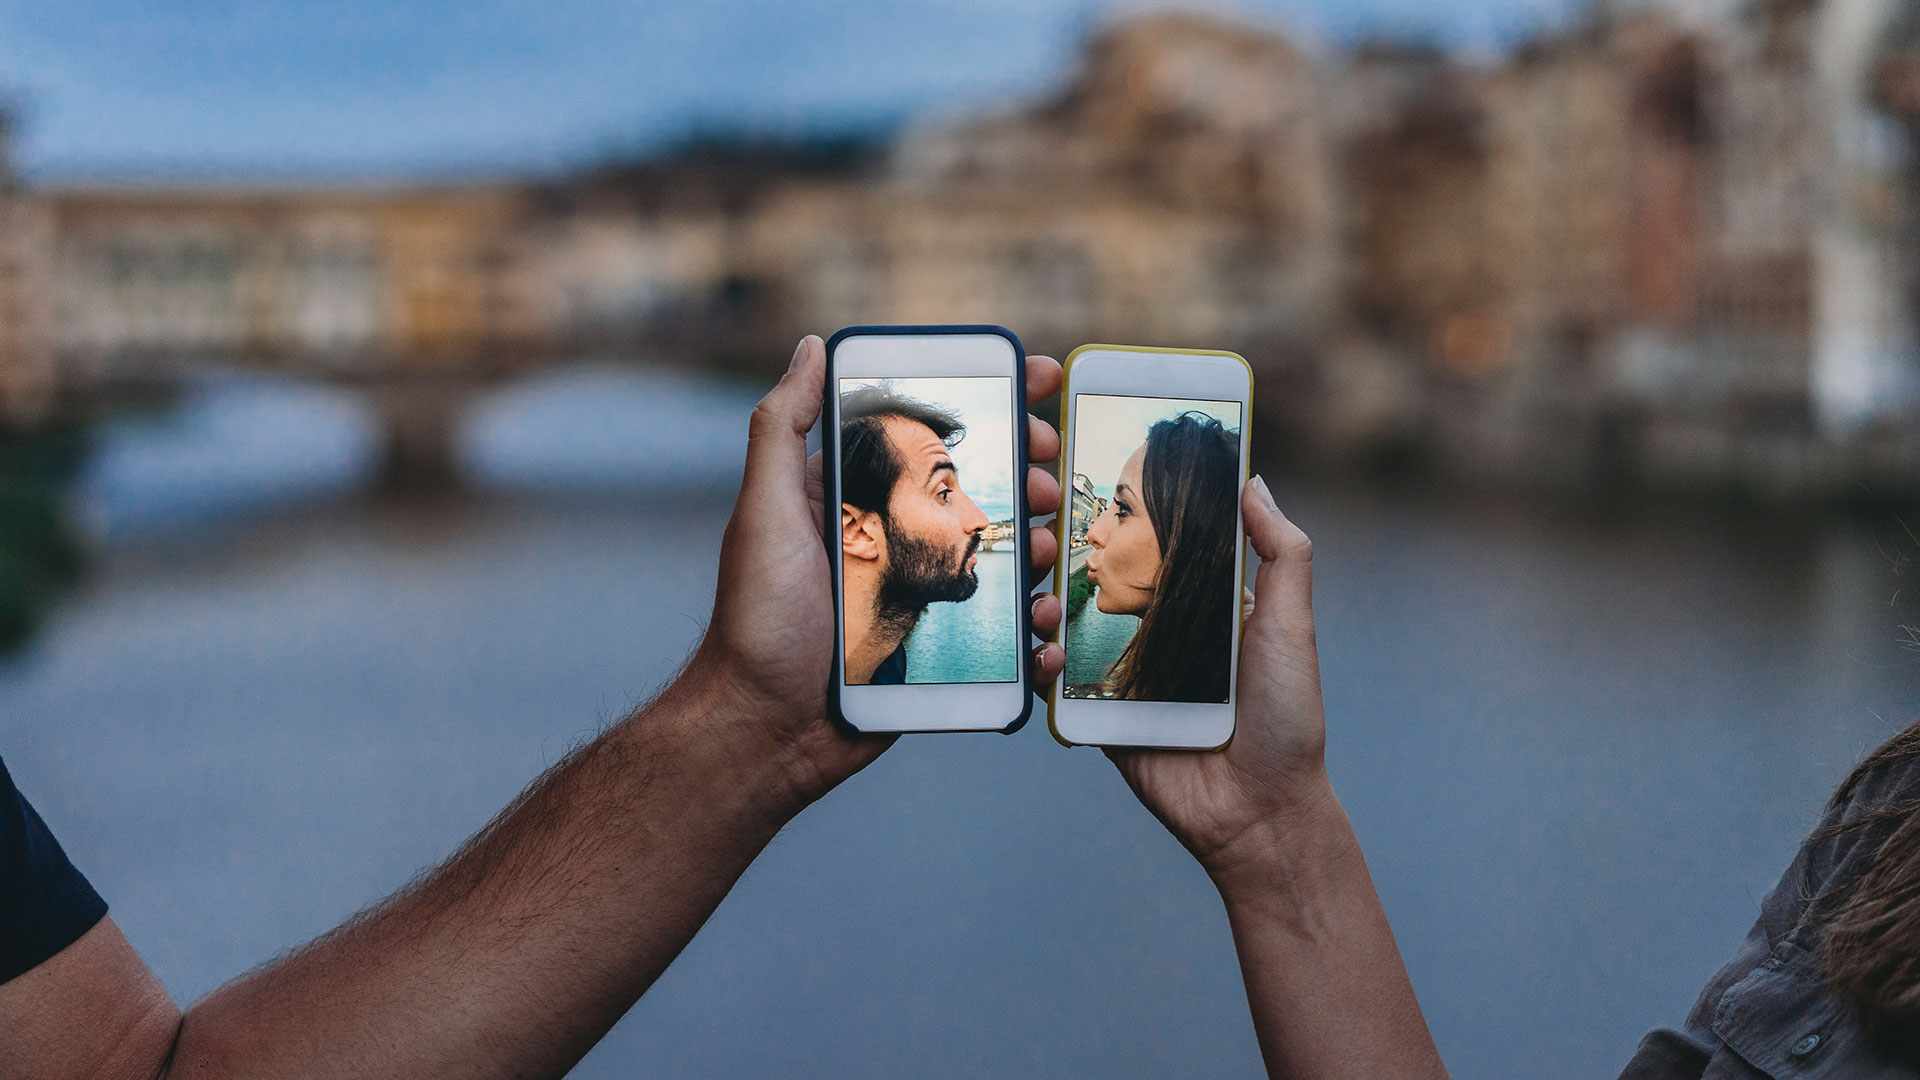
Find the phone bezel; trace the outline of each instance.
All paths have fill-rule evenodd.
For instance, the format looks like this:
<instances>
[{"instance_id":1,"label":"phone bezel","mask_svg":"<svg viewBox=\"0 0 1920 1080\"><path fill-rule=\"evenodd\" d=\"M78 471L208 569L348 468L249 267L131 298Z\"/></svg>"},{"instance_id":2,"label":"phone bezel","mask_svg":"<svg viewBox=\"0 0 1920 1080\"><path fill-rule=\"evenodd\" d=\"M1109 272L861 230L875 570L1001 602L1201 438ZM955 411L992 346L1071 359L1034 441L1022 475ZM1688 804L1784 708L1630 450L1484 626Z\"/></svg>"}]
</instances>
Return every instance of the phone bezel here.
<instances>
[{"instance_id":1,"label":"phone bezel","mask_svg":"<svg viewBox=\"0 0 1920 1080\"><path fill-rule=\"evenodd\" d=\"M1244 358L1233 352L1089 344L1073 351L1065 362L1062 390L1062 433L1061 472L1064 503L1054 522L1059 550L1053 588L1064 604L1070 554L1067 543L1071 503L1066 490L1074 473L1074 433L1079 394L1238 401L1242 406L1239 474L1243 485L1248 475L1251 420L1252 370ZM1070 698L1064 695L1064 680L1056 680L1048 695L1049 727L1056 740L1067 746L1117 746L1209 750L1226 746L1234 732L1241 623L1238 593L1245 578L1245 524L1236 512L1235 612L1228 702L1222 703L1147 702ZM1064 641L1067 632L1063 622L1054 639Z\"/></svg>"},{"instance_id":2,"label":"phone bezel","mask_svg":"<svg viewBox=\"0 0 1920 1080\"><path fill-rule=\"evenodd\" d=\"M1033 709L1030 650L1033 641L1028 593L1031 581L1026 488L1025 353L1016 335L1003 327L986 325L948 326L866 326L841 329L828 340L821 440L825 497L825 537L833 581L834 643L829 693L831 716L851 730L870 733L913 733L987 731L1010 733L1025 725ZM882 685L846 685L841 555L838 544L840 496L839 382L840 378L1007 376L1011 381L1015 515L1016 605L1019 639L1018 678L1009 682ZM902 351L903 346L920 350L917 358Z\"/></svg>"}]
</instances>

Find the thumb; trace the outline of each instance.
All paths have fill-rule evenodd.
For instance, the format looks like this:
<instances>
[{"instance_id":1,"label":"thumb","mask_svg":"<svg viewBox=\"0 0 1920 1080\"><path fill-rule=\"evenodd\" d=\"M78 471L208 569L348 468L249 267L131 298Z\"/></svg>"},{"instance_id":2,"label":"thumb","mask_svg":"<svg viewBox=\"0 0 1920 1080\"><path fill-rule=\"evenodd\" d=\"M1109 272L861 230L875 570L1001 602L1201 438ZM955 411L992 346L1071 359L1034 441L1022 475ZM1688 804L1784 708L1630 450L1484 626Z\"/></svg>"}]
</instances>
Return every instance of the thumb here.
<instances>
[{"instance_id":1,"label":"thumb","mask_svg":"<svg viewBox=\"0 0 1920 1080\"><path fill-rule=\"evenodd\" d=\"M1257 476L1244 487L1241 503L1248 535L1261 562L1256 575L1253 625L1274 627L1293 634L1304 634L1309 641L1313 633L1312 592L1312 541L1280 511L1263 479Z\"/></svg>"},{"instance_id":2,"label":"thumb","mask_svg":"<svg viewBox=\"0 0 1920 1080\"><path fill-rule=\"evenodd\" d=\"M749 423L749 437L742 490L743 499L779 499L781 491L796 492L804 490L807 454L806 435L821 413L825 375L825 348L819 336L809 334L798 343L788 371L755 407Z\"/></svg>"}]
</instances>

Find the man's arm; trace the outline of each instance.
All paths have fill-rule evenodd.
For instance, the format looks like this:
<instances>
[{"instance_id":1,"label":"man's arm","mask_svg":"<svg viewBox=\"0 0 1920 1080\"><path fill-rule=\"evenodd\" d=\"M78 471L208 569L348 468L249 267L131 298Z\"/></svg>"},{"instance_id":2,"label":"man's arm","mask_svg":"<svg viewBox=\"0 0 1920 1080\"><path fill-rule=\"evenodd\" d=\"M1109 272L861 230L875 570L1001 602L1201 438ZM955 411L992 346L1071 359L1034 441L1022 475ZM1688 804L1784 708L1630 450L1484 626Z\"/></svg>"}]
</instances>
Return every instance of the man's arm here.
<instances>
[{"instance_id":1,"label":"man's arm","mask_svg":"<svg viewBox=\"0 0 1920 1080\"><path fill-rule=\"evenodd\" d=\"M179 1029L180 1011L109 916L102 919L77 940L40 965L0 985L0 1078L7 1080L40 1080L44 1078L136 1078L148 1080L161 1072Z\"/></svg>"},{"instance_id":2,"label":"man's arm","mask_svg":"<svg viewBox=\"0 0 1920 1080\"><path fill-rule=\"evenodd\" d=\"M1354 834L1323 768L1325 732L1311 601L1311 543L1274 505L1265 483L1256 478L1242 495L1248 535L1260 559L1254 605L1242 632L1236 734L1226 749L1211 753L1114 750L1109 754L1145 804L1203 864L1218 887L1227 909L1261 1047L1270 1076L1293 1078L1436 1078L1445 1076Z\"/></svg>"},{"instance_id":3,"label":"man's arm","mask_svg":"<svg viewBox=\"0 0 1920 1080\"><path fill-rule=\"evenodd\" d=\"M724 538L713 620L685 673L654 701L554 767L439 869L408 889L299 951L230 983L181 1015L109 921L46 964L0 987L0 1078L119 1077L555 1077L571 1067L665 969L768 841L793 815L878 756L890 739L846 736L826 719L825 693L834 636L817 462L807 461L804 436L820 410L825 375L823 345L813 336L802 342L789 372L755 411L742 492ZM1060 367L1046 357L1029 358L1029 400L1057 390ZM1027 477L1035 513L1057 509L1060 488L1037 469ZM1031 459L1050 461L1059 444L1049 429L1032 428ZM1053 562L1052 534L1036 531L1031 549L1037 564ZM1035 659L1043 682L1059 672L1056 646Z\"/></svg>"},{"instance_id":4,"label":"man's arm","mask_svg":"<svg viewBox=\"0 0 1920 1080\"><path fill-rule=\"evenodd\" d=\"M172 1061L175 1076L556 1076L567 1070L623 1015L693 936L755 856L804 802L775 756L742 751L726 734L759 721L693 672L641 712L563 760L432 876L302 950L209 996L186 1015Z\"/></svg>"},{"instance_id":5,"label":"man's arm","mask_svg":"<svg viewBox=\"0 0 1920 1080\"><path fill-rule=\"evenodd\" d=\"M756 722L693 670L656 701L561 761L434 874L301 950L217 990L182 1017L113 924L105 922L52 960L0 989L0 1076L153 1077L163 1070L174 1076L553 1076L574 1064L663 971L802 799L774 756L748 753L716 733Z\"/></svg>"}]
</instances>

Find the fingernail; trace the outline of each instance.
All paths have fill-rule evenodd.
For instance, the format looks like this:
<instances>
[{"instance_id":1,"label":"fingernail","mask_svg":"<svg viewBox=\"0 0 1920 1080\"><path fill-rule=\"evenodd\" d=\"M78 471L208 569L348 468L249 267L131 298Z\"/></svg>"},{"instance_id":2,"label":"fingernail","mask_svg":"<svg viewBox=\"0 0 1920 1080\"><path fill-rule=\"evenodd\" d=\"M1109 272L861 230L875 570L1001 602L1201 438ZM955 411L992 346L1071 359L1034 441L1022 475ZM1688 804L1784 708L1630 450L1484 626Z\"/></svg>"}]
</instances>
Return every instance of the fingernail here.
<instances>
[{"instance_id":1,"label":"fingernail","mask_svg":"<svg viewBox=\"0 0 1920 1080\"><path fill-rule=\"evenodd\" d=\"M803 337L796 347L789 366L789 373L799 370L802 365L807 349L807 340Z\"/></svg>"},{"instance_id":2,"label":"fingernail","mask_svg":"<svg viewBox=\"0 0 1920 1080\"><path fill-rule=\"evenodd\" d=\"M1252 481L1260 500L1270 511L1278 511L1277 504L1262 476L1256 475Z\"/></svg>"}]
</instances>

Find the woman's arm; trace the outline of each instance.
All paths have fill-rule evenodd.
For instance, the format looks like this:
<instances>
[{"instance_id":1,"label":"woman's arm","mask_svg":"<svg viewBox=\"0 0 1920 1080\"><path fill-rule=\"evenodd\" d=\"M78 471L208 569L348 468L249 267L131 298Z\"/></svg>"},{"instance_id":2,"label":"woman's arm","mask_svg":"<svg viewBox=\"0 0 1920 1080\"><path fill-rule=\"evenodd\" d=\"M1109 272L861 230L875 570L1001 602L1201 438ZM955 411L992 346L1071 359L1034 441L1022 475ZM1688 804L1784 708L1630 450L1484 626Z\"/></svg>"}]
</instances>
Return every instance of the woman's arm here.
<instances>
[{"instance_id":1,"label":"woman's arm","mask_svg":"<svg viewBox=\"0 0 1920 1080\"><path fill-rule=\"evenodd\" d=\"M1108 752L1142 801L1206 867L1226 905L1263 1054L1271 1077L1430 1078L1446 1075L1419 1008L1358 844L1324 769L1325 730L1311 602L1312 544L1278 509L1264 482L1256 477L1241 496L1248 534L1260 559L1254 608L1244 624L1238 681L1238 717L1234 740L1220 752L1114 750Z\"/></svg>"},{"instance_id":2,"label":"woman's arm","mask_svg":"<svg viewBox=\"0 0 1920 1080\"><path fill-rule=\"evenodd\" d=\"M1291 822L1245 837L1237 861L1208 867L1225 902L1261 1047L1270 1075L1293 1077L1440 1077L1446 1074L1430 1037L1355 836L1340 805L1329 789L1323 804L1303 812Z\"/></svg>"}]
</instances>

